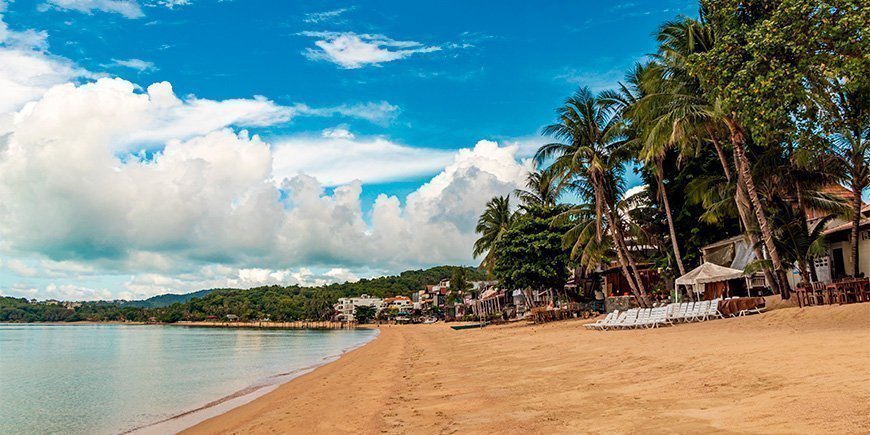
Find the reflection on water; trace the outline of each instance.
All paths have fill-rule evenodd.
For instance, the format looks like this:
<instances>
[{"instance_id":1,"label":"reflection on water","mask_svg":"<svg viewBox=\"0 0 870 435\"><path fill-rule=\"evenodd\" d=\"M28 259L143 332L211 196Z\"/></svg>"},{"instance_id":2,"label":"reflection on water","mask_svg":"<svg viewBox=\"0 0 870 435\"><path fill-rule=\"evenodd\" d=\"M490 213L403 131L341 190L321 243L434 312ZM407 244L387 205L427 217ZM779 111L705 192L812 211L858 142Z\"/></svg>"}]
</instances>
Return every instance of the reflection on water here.
<instances>
[{"instance_id":1,"label":"reflection on water","mask_svg":"<svg viewBox=\"0 0 870 435\"><path fill-rule=\"evenodd\" d=\"M18 325L0 324L0 434L61 433L114 433L164 419L265 381L272 376L319 364L328 358L370 340L377 332L366 330L308 331L247 329L243 330L144 325Z\"/></svg>"}]
</instances>

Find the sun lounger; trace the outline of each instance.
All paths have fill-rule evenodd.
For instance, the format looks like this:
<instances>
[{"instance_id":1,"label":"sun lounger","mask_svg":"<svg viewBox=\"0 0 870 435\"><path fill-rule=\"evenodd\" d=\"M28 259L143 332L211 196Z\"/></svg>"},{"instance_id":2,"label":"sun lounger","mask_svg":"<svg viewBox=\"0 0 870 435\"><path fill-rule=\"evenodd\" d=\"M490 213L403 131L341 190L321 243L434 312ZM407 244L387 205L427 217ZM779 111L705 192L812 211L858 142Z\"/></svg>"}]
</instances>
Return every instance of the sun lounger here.
<instances>
[{"instance_id":1,"label":"sun lounger","mask_svg":"<svg viewBox=\"0 0 870 435\"><path fill-rule=\"evenodd\" d=\"M694 312L692 318L693 321L702 321L707 320L707 317L710 305L710 301L701 301L697 303L696 302Z\"/></svg>"},{"instance_id":2,"label":"sun lounger","mask_svg":"<svg viewBox=\"0 0 870 435\"><path fill-rule=\"evenodd\" d=\"M638 328L643 327L648 327L651 313L651 309L642 309L639 310L637 319L634 325L634 327Z\"/></svg>"},{"instance_id":3,"label":"sun lounger","mask_svg":"<svg viewBox=\"0 0 870 435\"><path fill-rule=\"evenodd\" d=\"M709 309L707 313L708 320L710 318L723 318L722 314L719 312L718 307L719 303L721 299L718 298L711 301Z\"/></svg>"},{"instance_id":4,"label":"sun lounger","mask_svg":"<svg viewBox=\"0 0 870 435\"><path fill-rule=\"evenodd\" d=\"M679 321L683 322L687 322L692 312L693 308L694 302L687 302L682 305L678 319Z\"/></svg>"},{"instance_id":5,"label":"sun lounger","mask_svg":"<svg viewBox=\"0 0 870 435\"><path fill-rule=\"evenodd\" d=\"M651 316L651 327L655 328L659 326L672 324L668 319L668 311L669 307L659 307L661 308L654 309Z\"/></svg>"},{"instance_id":6,"label":"sun lounger","mask_svg":"<svg viewBox=\"0 0 870 435\"><path fill-rule=\"evenodd\" d=\"M666 306L666 318L669 320L674 320L679 310L680 304L676 303L672 303Z\"/></svg>"},{"instance_id":7,"label":"sun lounger","mask_svg":"<svg viewBox=\"0 0 870 435\"><path fill-rule=\"evenodd\" d=\"M583 325L587 329L597 329L601 330L609 323L619 314L619 310L615 310L614 312L608 313L604 319L598 319L597 321Z\"/></svg>"},{"instance_id":8,"label":"sun lounger","mask_svg":"<svg viewBox=\"0 0 870 435\"><path fill-rule=\"evenodd\" d=\"M620 328L625 329L634 327L636 325L638 313L639 309L631 309L626 312L626 316L622 318L621 322L614 325L615 328Z\"/></svg>"}]
</instances>

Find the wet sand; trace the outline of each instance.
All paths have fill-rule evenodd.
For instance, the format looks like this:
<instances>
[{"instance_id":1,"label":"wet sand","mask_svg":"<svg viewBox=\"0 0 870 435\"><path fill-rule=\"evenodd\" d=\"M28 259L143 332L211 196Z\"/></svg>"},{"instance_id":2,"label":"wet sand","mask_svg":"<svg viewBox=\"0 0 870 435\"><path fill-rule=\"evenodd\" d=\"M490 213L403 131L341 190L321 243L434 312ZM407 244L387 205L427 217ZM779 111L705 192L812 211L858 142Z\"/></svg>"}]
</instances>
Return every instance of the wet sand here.
<instances>
[{"instance_id":1,"label":"wet sand","mask_svg":"<svg viewBox=\"0 0 870 435\"><path fill-rule=\"evenodd\" d=\"M760 315L648 330L600 332L584 330L582 321L567 321L538 326L522 324L456 331L443 324L382 327L380 336L369 344L288 383L251 402L190 428L187 433L207 434L324 433L687 433L867 433L870 429L870 303L856 305L779 309Z\"/></svg>"}]
</instances>

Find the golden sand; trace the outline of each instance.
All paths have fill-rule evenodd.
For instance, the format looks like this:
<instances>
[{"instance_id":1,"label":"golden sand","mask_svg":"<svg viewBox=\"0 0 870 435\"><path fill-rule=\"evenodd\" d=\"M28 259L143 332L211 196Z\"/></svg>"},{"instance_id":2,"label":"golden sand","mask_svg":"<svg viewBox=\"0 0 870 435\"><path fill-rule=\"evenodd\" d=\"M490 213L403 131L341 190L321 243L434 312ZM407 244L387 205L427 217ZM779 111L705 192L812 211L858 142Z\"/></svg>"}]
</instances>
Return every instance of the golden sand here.
<instances>
[{"instance_id":1,"label":"golden sand","mask_svg":"<svg viewBox=\"0 0 870 435\"><path fill-rule=\"evenodd\" d=\"M584 330L582 321L567 321L538 326L524 324L455 331L442 324L382 327L378 339L247 404L191 428L188 433L426 433L710 433L870 433L870 303L856 305L778 309L761 315L648 330L597 332Z\"/></svg>"}]
</instances>

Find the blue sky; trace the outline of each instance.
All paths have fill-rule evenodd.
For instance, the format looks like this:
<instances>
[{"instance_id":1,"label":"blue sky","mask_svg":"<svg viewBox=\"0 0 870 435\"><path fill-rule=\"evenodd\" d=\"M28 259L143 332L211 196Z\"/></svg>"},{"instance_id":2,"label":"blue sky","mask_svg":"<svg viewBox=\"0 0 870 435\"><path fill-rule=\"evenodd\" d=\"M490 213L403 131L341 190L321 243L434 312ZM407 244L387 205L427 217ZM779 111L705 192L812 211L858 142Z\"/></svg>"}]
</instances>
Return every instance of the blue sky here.
<instances>
[{"instance_id":1,"label":"blue sky","mask_svg":"<svg viewBox=\"0 0 870 435\"><path fill-rule=\"evenodd\" d=\"M18 0L1 4L0 50L16 62L8 80L22 90L0 106L27 119L6 128L8 146L24 149L14 167L57 168L46 153L66 163L79 158L115 167L96 183L84 172L61 182L55 173L35 174L53 186L27 193L43 205L28 203L17 180L6 179L10 223L3 238L5 267L0 271L0 292L35 297L141 297L166 291L189 291L205 285L252 285L267 282L312 284L389 273L446 262L470 264L469 228L486 195L509 192L520 180L525 158L541 143L540 128L553 120L555 107L581 84L598 91L613 85L633 63L654 49L653 31L665 19L697 13L695 1L587 2L390 2L262 1ZM245 232L266 225L277 227L270 239L213 241L201 231ZM274 200L274 217L238 215L257 194ZM198 177L228 188L217 192L188 175L202 160L213 164ZM34 152L50 142L25 132L53 132L65 147ZM191 214L145 212L175 200ZM156 241L144 222L180 231ZM235 158L244 177L213 169ZM37 214L50 231L37 231L26 226ZM108 216L107 230L95 231L91 220ZM158 175L168 177L164 184L151 183ZM57 115L49 115L51 107L66 107ZM376 253L356 245L379 245ZM59 115L70 121L52 123ZM259 191L264 180L271 190Z\"/></svg>"}]
</instances>

